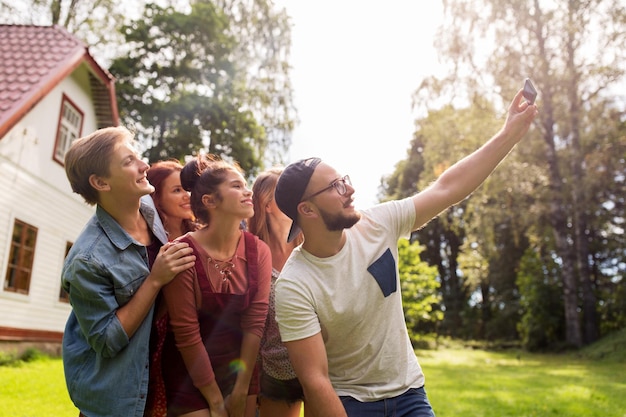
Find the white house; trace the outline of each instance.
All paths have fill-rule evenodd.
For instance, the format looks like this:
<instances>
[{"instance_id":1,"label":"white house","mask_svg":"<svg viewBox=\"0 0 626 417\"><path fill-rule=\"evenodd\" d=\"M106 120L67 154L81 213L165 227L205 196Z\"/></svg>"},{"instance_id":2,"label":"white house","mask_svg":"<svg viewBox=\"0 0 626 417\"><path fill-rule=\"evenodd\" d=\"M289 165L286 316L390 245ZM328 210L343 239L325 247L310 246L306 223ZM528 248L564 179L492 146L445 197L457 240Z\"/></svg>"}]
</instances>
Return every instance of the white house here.
<instances>
[{"instance_id":1,"label":"white house","mask_svg":"<svg viewBox=\"0 0 626 417\"><path fill-rule=\"evenodd\" d=\"M56 26L0 25L0 268L3 285L0 289L0 350L19 352L29 345L58 353L66 320L71 308L60 286L61 270L65 254L95 209L72 192L64 170L64 155L72 140L100 128L119 124L113 77L96 63L84 44L64 29Z\"/></svg>"}]
</instances>

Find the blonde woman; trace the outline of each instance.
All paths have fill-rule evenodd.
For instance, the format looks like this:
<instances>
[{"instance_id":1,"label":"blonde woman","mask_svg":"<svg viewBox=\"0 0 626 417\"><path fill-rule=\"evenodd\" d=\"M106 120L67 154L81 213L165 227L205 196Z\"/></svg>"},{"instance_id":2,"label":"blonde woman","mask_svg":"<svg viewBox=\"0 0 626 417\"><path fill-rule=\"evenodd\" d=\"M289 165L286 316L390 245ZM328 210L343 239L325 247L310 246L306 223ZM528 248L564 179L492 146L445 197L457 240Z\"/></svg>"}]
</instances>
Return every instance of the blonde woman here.
<instances>
[{"instance_id":1,"label":"blonde woman","mask_svg":"<svg viewBox=\"0 0 626 417\"><path fill-rule=\"evenodd\" d=\"M274 303L274 285L281 269L294 248L303 241L301 235L290 243L286 241L292 221L278 208L274 199L274 191L278 180L283 168L275 167L260 174L254 182L253 187L254 216L248 222L248 230L256 235L269 246L272 256L272 282L270 294L268 314L260 349L261 371L261 378L259 398L259 405L260 417L298 417L302 408L304 397L302 388L297 379L288 357L287 350L281 341L278 326L275 320Z\"/></svg>"}]
</instances>

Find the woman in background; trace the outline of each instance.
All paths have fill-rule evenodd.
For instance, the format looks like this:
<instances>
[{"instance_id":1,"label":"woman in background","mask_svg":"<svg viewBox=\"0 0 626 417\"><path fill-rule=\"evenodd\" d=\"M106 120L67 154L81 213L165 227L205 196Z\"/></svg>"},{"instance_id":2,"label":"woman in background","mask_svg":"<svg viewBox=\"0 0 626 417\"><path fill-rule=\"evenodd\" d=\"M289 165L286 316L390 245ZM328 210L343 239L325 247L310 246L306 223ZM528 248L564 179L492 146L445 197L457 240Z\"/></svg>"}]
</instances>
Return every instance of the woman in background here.
<instances>
[{"instance_id":1,"label":"woman in background","mask_svg":"<svg viewBox=\"0 0 626 417\"><path fill-rule=\"evenodd\" d=\"M165 229L169 242L189 232L197 229L198 225L194 221L193 211L191 209L189 192L182 188L180 177L183 166L176 158L152 163L146 174L148 180L155 190L150 195ZM166 417L167 412L166 397L162 373L162 350L167 331L168 318L166 312L166 307L161 294L158 295L150 340L151 361L150 366L150 376L146 409L144 417Z\"/></svg>"},{"instance_id":2,"label":"woman in background","mask_svg":"<svg viewBox=\"0 0 626 417\"><path fill-rule=\"evenodd\" d=\"M155 203L156 208L168 235L170 241L186 233L197 229L197 225L194 221L193 212L191 208L189 192L183 189L180 178L180 173L184 167L177 159L170 159L156 162L151 165L147 173L148 181L154 186L155 190L151 195Z\"/></svg>"},{"instance_id":3,"label":"woman in background","mask_svg":"<svg viewBox=\"0 0 626 417\"><path fill-rule=\"evenodd\" d=\"M184 189L191 192L191 207L196 218L202 227L176 240L186 242L194 249L196 264L185 274L179 274L163 290L169 318L169 328L163 351L163 373L167 397L168 416L205 417L242 417L255 415L258 389L258 372L256 361L267 314L271 275L271 256L269 247L255 236L241 229L241 222L254 214L251 191L247 186L239 166L208 156L200 156L185 165L181 173L181 183Z\"/></svg>"},{"instance_id":4,"label":"woman in background","mask_svg":"<svg viewBox=\"0 0 626 417\"><path fill-rule=\"evenodd\" d=\"M294 248L303 241L302 234L288 244L287 239L292 221L278 208L274 199L274 192L278 179L283 169L276 167L262 173L258 176L253 185L254 216L248 221L248 228L250 232L256 235L269 246L272 257L272 275L268 314L260 349L261 371L259 401L260 417L299 417L304 398L302 388L289 361L287 350L281 341L278 326L275 320L274 301L274 285L281 269Z\"/></svg>"}]
</instances>

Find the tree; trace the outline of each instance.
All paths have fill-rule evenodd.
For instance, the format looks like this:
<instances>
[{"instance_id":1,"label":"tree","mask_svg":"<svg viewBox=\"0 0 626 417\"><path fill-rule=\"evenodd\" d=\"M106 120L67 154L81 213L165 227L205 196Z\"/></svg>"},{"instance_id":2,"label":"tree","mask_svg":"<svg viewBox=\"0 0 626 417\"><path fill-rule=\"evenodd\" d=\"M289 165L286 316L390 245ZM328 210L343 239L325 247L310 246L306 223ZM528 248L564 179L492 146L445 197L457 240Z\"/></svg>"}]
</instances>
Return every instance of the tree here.
<instances>
[{"instance_id":1,"label":"tree","mask_svg":"<svg viewBox=\"0 0 626 417\"><path fill-rule=\"evenodd\" d=\"M588 189L598 201L605 201L596 210L591 218L589 230L589 248L593 254L592 275L594 279L594 291L597 295L601 335L626 327L626 288L624 284L626 279L626 236L624 232L626 204L626 183L626 157L615 157L615 155L626 155L626 122L620 112L602 112L594 127L597 136L608 136L607 140L602 141L601 148L586 160L589 170L598 173L594 177L594 182L588 185ZM613 133L612 128L616 124L605 122L615 118L619 120L617 132Z\"/></svg>"},{"instance_id":2,"label":"tree","mask_svg":"<svg viewBox=\"0 0 626 417\"><path fill-rule=\"evenodd\" d=\"M441 298L438 292L439 285L436 268L430 266L424 262L420 261L419 255L423 248L416 243L411 243L406 239L400 239L398 244L399 270L405 318L409 332L413 340L417 339L417 332L434 332L437 324L443 317L442 312L437 309Z\"/></svg>"},{"instance_id":3,"label":"tree","mask_svg":"<svg viewBox=\"0 0 626 417\"><path fill-rule=\"evenodd\" d=\"M440 218L451 214L448 212L434 219L421 229L413 233L411 237L411 242L419 242L424 249L420 253L421 260L437 268L440 285L441 303L438 310L445 311L442 324L438 327L438 332L460 338L460 332L462 328L462 308L468 298L456 268L457 254L461 244L461 239L455 229L446 227L451 223L451 217L444 221ZM382 191L383 199L401 199L415 194L432 175L428 175L428 167L426 161L426 144L430 131L427 127L428 120L422 122L416 132L407 152L407 159L398 163L393 173L387 177L383 179ZM433 120L437 118L437 114L431 116Z\"/></svg>"},{"instance_id":4,"label":"tree","mask_svg":"<svg viewBox=\"0 0 626 417\"><path fill-rule=\"evenodd\" d=\"M247 14L243 2L229 3L241 5L235 12L229 8L230 17L219 5L203 1L191 3L189 11L179 11L172 7L146 6L143 18L123 27L129 50L128 55L115 60L110 71L117 77L121 115L127 124L134 124L150 161L171 157L180 158L203 151L212 153L238 161L251 176L262 167L268 156L268 132L274 132L270 141L281 141L286 146L289 142L276 133L279 129L287 133L292 127L287 99L282 102L285 106L281 107L271 101L278 95L290 96L291 92L287 85L278 93L267 77L250 86L248 82L252 73L261 74L264 70L257 66L263 56L272 66L286 57L283 46L290 43L282 37L289 34L274 30L270 37L270 44L277 38L283 39L277 45L265 45L262 37L256 37L256 43L237 34L244 31L248 37L251 18L241 18ZM268 117L281 108L285 117ZM272 26L264 23L260 30ZM258 52L254 47L263 49L264 53ZM275 19L285 19L284 14ZM272 147L275 152L282 147Z\"/></svg>"},{"instance_id":5,"label":"tree","mask_svg":"<svg viewBox=\"0 0 626 417\"><path fill-rule=\"evenodd\" d=\"M289 18L284 9L276 8L270 0L165 0L156 4L142 0L123 2L108 0L27 0L20 2L0 0L0 14L5 22L42 25L59 24L85 42L99 62L106 68L114 61L111 71L117 76L121 115L124 123L135 127L151 161L164 157L180 158L198 151L214 152L239 161L251 176L266 164L281 163L291 143L291 136L297 117L289 75L290 33ZM205 24L217 26L201 26L201 19L206 19ZM211 46L201 45L207 40Z\"/></svg>"},{"instance_id":6,"label":"tree","mask_svg":"<svg viewBox=\"0 0 626 417\"><path fill-rule=\"evenodd\" d=\"M477 148L486 140L484 132L495 132L499 126L494 121L494 109L478 96L469 107L462 109L449 105L439 110L429 112L428 116L416 122L417 129L408 151L407 160L398 164L394 173L385 180L385 192L391 198L400 198L407 197L426 187L449 166ZM445 312L444 319L438 331L454 337L471 337L475 336L465 316L470 296L484 276L476 277L472 283L462 273L459 267L459 258L461 250L467 238L468 228L468 211L475 197L472 196L434 219L421 229L413 234L412 239L420 242L425 248L420 257L429 264L437 267L441 284L442 308ZM473 212L480 210L475 208Z\"/></svg>"},{"instance_id":7,"label":"tree","mask_svg":"<svg viewBox=\"0 0 626 417\"><path fill-rule=\"evenodd\" d=\"M517 327L521 337L523 346L531 351L544 350L559 344L563 339L564 334L563 299L563 293L558 275L559 268L546 252L536 247L530 247L526 252L523 258L517 280L520 289L521 297L522 317Z\"/></svg>"},{"instance_id":8,"label":"tree","mask_svg":"<svg viewBox=\"0 0 626 417\"><path fill-rule=\"evenodd\" d=\"M611 90L624 76L625 7L622 0L561 1L553 2L531 0L514 2L457 0L446 2L446 20L439 33L437 47L450 64L451 73L447 77L426 80L416 95L418 106L426 103L423 98L439 92L448 100L471 97L475 93L500 92L509 97L521 85L521 81L530 73L540 93L538 102L541 109L535 131L529 134L532 149L526 153L539 159L527 160L532 167L545 167L546 188L534 190L537 208L549 222L554 238L554 248L561 270L567 342L574 347L591 342L598 337L597 303L592 272L594 256L590 251L591 224L598 209L607 201L599 200L589 187L598 173L589 171L587 162L616 132L614 123L607 136L597 136L594 126L612 119L597 119L618 110L611 98ZM608 180L612 183L623 182L623 177L616 175ZM542 139L543 145L539 147L533 137ZM466 97L459 97L458 91L467 92ZM579 310L584 318L581 324Z\"/></svg>"},{"instance_id":9,"label":"tree","mask_svg":"<svg viewBox=\"0 0 626 417\"><path fill-rule=\"evenodd\" d=\"M290 68L289 61L291 42L291 32L288 17L285 10L274 7L273 2L266 0L216 0L215 4L231 21L228 33L236 39L233 61L238 63L241 68L245 69L246 101L255 118L265 131L267 139L267 148L262 151L268 163L284 163L283 156L291 144L291 136L297 117L297 113L293 100L293 92L289 75Z\"/></svg>"},{"instance_id":10,"label":"tree","mask_svg":"<svg viewBox=\"0 0 626 417\"><path fill-rule=\"evenodd\" d=\"M197 4L188 14L179 12L170 7L164 8L153 4L146 7L143 19L135 21L123 29L129 49L128 55L115 60L110 69L117 79L117 89L120 100L120 113L126 125L134 125L150 162L170 157L181 158L198 150L211 143L209 149L211 153L229 155L233 147L242 141L256 129L249 113L240 112L236 103L240 96L235 80L236 69L229 59L229 55L234 47L234 40L224 35L224 28L228 26L228 20L211 5ZM242 125L243 129L235 131L236 124Z\"/></svg>"}]
</instances>

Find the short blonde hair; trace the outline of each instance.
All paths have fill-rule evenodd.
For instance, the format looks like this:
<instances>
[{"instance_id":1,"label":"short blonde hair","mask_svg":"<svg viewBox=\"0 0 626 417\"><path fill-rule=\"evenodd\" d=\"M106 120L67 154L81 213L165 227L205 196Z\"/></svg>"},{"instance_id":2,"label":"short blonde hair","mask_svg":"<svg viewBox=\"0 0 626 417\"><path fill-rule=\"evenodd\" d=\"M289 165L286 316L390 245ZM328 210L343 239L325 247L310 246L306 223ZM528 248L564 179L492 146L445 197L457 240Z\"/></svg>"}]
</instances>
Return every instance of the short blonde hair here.
<instances>
[{"instance_id":1,"label":"short blonde hair","mask_svg":"<svg viewBox=\"0 0 626 417\"><path fill-rule=\"evenodd\" d=\"M88 135L75 140L65 155L65 167L66 175L74 192L82 196L89 205L96 205L99 200L99 192L91 186L90 181L91 175L106 177L110 174L109 168L112 156L117 145L124 142L134 143L134 135L126 127L109 127L100 129Z\"/></svg>"}]
</instances>

